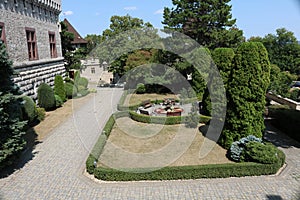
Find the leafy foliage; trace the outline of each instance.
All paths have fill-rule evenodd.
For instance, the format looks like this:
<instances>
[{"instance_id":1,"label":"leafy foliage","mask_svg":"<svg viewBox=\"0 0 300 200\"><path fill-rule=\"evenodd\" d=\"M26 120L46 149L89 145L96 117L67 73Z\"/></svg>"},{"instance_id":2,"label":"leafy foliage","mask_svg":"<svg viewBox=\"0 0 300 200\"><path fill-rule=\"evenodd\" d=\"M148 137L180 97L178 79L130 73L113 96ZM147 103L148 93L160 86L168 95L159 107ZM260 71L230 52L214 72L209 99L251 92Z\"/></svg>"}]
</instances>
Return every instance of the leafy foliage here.
<instances>
[{"instance_id":1,"label":"leafy foliage","mask_svg":"<svg viewBox=\"0 0 300 200\"><path fill-rule=\"evenodd\" d=\"M235 53L234 53L233 49L229 48L216 48L212 53L212 57L214 62L218 69L221 77L222 78L225 89L226 91L228 88L228 84L231 73L232 65ZM208 88L207 87L204 91L202 102L203 102L203 108L201 112L205 115L211 116L211 111L212 107L211 105L211 101ZM215 77L211 77L212 80ZM221 84L223 84L222 83L218 83Z\"/></svg>"},{"instance_id":2,"label":"leafy foliage","mask_svg":"<svg viewBox=\"0 0 300 200\"><path fill-rule=\"evenodd\" d=\"M137 94L144 94L146 92L146 88L144 84L143 83L139 83L137 86L136 91Z\"/></svg>"},{"instance_id":3,"label":"leafy foliage","mask_svg":"<svg viewBox=\"0 0 300 200\"><path fill-rule=\"evenodd\" d=\"M272 34L269 34L262 38L260 37L254 37L250 38L250 41L255 41L262 42L266 48L268 52L270 61L273 64L277 65L281 70L282 71L288 71L293 74L300 74L300 45L298 42L296 37L295 37L293 32L289 31L284 28L280 28L276 30L276 35Z\"/></svg>"},{"instance_id":4,"label":"leafy foliage","mask_svg":"<svg viewBox=\"0 0 300 200\"><path fill-rule=\"evenodd\" d=\"M278 158L278 151L276 147L273 144L269 143L264 144L266 143L253 142L253 141L246 144L244 154L243 156L245 161L250 162L256 162L266 164L272 164L277 162Z\"/></svg>"},{"instance_id":5,"label":"leafy foliage","mask_svg":"<svg viewBox=\"0 0 300 200\"><path fill-rule=\"evenodd\" d=\"M174 7L170 9L171 8L164 8L164 19L163 24L166 24L165 28L172 29L176 31L179 31L187 35L196 40L199 44L213 49L217 47L234 47L240 43L244 40L242 31L238 30L234 25L236 21L235 19L232 19L231 10L231 5L227 4L231 1L229 0L222 1L214 0L206 0L202 1L194 0L182 0L180 1L176 0L172 0Z\"/></svg>"},{"instance_id":6,"label":"leafy foliage","mask_svg":"<svg viewBox=\"0 0 300 200\"><path fill-rule=\"evenodd\" d=\"M64 102L63 101L60 96L56 95L55 96L55 104L56 106L55 107L57 108L62 106Z\"/></svg>"},{"instance_id":7,"label":"leafy foliage","mask_svg":"<svg viewBox=\"0 0 300 200\"><path fill-rule=\"evenodd\" d=\"M47 111L52 110L56 108L55 95L53 90L50 86L45 83L43 83L39 86L38 91L38 105L43 108Z\"/></svg>"},{"instance_id":8,"label":"leafy foliage","mask_svg":"<svg viewBox=\"0 0 300 200\"><path fill-rule=\"evenodd\" d=\"M67 82L63 85L65 86L66 94L66 95L68 99L72 99L74 96L75 98L78 92L77 88L71 83L69 82Z\"/></svg>"},{"instance_id":9,"label":"leafy foliage","mask_svg":"<svg viewBox=\"0 0 300 200\"><path fill-rule=\"evenodd\" d=\"M262 143L262 139L256 137L252 135L250 135L248 136L240 139L240 140L233 142L230 148L229 155L231 159L237 162L242 161L244 161L243 154L244 151L246 147L247 143L252 142Z\"/></svg>"},{"instance_id":10,"label":"leafy foliage","mask_svg":"<svg viewBox=\"0 0 300 200\"><path fill-rule=\"evenodd\" d=\"M38 107L37 110L37 116L38 114L37 118L39 122L43 121L44 120L46 116L46 112L44 108L42 108Z\"/></svg>"},{"instance_id":11,"label":"leafy foliage","mask_svg":"<svg viewBox=\"0 0 300 200\"><path fill-rule=\"evenodd\" d=\"M233 142L249 135L253 135L257 137L261 138L264 130L264 125L263 116L265 104L265 96L269 83L270 69L270 65L267 52L263 45L260 43L251 42L247 43L243 43L237 50L233 64L231 77L228 84L227 97L228 101L227 110L227 114L224 128L219 141L221 145L228 149Z\"/></svg>"},{"instance_id":12,"label":"leafy foliage","mask_svg":"<svg viewBox=\"0 0 300 200\"><path fill-rule=\"evenodd\" d=\"M66 101L66 93L64 85L64 82L62 76L58 75L59 76L55 76L54 83L54 93L60 97L63 102Z\"/></svg>"},{"instance_id":13,"label":"leafy foliage","mask_svg":"<svg viewBox=\"0 0 300 200\"><path fill-rule=\"evenodd\" d=\"M71 42L74 40L74 34L69 32L68 33L68 28L66 24L64 22L60 22L61 28L61 32L60 32L62 48L62 54L65 59L65 66L67 71L69 71L71 69L80 69L81 65L80 60L81 56L82 58L81 54L74 54L74 52L75 48L73 46Z\"/></svg>"},{"instance_id":14,"label":"leafy foliage","mask_svg":"<svg viewBox=\"0 0 300 200\"><path fill-rule=\"evenodd\" d=\"M26 96L22 96L22 100L23 100L22 104L22 108L23 120L27 120L28 122L28 124L30 124L34 122L38 115L36 106L34 102L31 97Z\"/></svg>"}]
</instances>

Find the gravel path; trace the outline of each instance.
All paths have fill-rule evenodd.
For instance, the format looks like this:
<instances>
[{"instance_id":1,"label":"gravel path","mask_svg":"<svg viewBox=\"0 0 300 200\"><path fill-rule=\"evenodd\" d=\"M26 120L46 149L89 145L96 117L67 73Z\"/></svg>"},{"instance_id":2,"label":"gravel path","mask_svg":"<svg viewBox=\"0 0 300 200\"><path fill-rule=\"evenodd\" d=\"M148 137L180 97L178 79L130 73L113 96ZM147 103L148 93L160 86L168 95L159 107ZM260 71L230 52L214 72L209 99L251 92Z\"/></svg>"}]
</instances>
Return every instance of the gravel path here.
<instances>
[{"instance_id":1,"label":"gravel path","mask_svg":"<svg viewBox=\"0 0 300 200\"><path fill-rule=\"evenodd\" d=\"M283 149L287 156L287 166L279 176L268 176L220 179L209 179L174 181L112 182L95 182L83 175L85 166L85 161L99 134L107 119L115 108L116 103L121 94L121 89L101 88L88 102L76 110L70 118L54 129L50 136L46 138L43 142L37 145L34 151L35 157L22 168L6 178L0 179L0 199L117 199L267 199L271 200L290 199L300 199L300 145L292 140L283 136L276 130L269 126L268 138L279 145Z\"/></svg>"}]
</instances>

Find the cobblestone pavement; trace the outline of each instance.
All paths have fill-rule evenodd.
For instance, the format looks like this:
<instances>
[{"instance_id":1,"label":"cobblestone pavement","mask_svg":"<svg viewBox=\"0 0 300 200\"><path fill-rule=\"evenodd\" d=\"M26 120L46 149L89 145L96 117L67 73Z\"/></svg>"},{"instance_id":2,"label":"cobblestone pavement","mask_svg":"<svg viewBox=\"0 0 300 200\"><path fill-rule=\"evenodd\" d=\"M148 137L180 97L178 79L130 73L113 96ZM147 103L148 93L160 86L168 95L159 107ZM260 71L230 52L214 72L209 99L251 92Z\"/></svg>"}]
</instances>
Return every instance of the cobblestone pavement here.
<instances>
[{"instance_id":1,"label":"cobblestone pavement","mask_svg":"<svg viewBox=\"0 0 300 200\"><path fill-rule=\"evenodd\" d=\"M300 191L300 145L281 135L270 126L269 129L268 138L279 145L287 155L287 165L280 175L276 176L266 176L237 178L215 179L186 180L180 181L158 181L126 182L95 182L83 175L85 165L85 161L105 122L114 109L114 106L119 97L121 92L112 92L112 89L99 89L97 94L75 112L72 117L67 120L54 130L42 143L38 144L34 151L35 157L22 168L13 174L6 178L0 179L0 199L7 199L107 199L266 199L270 200L293 199L299 199Z\"/></svg>"}]
</instances>

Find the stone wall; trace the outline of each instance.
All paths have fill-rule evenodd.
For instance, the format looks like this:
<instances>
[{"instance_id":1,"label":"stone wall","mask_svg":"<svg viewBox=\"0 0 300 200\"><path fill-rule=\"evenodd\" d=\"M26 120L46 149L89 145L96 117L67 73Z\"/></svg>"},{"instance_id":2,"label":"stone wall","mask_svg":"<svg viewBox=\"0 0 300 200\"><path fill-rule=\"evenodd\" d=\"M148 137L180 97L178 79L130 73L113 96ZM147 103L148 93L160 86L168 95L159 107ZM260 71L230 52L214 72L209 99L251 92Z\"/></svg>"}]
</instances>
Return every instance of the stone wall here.
<instances>
[{"instance_id":1,"label":"stone wall","mask_svg":"<svg viewBox=\"0 0 300 200\"><path fill-rule=\"evenodd\" d=\"M13 66L17 73L14 80L24 94L33 97L35 100L37 95L36 92L38 87L43 81L52 86L54 83L54 77L57 75L65 75L65 71L62 53L61 40L59 30L59 14L61 11L61 0L0 0L0 21L4 26L5 36L6 40L5 41L9 59L13 61ZM26 32L26 28L35 29L38 59L33 61L29 60ZM54 33L55 37L57 56L56 58L51 58L50 49L49 32Z\"/></svg>"},{"instance_id":2,"label":"stone wall","mask_svg":"<svg viewBox=\"0 0 300 200\"><path fill-rule=\"evenodd\" d=\"M56 75L60 75L64 78L66 74L63 60L61 59L52 59L51 61L47 61L43 63L42 62L34 63L30 66L26 66L25 68L18 67L16 71L18 74L15 76L14 81L20 88L20 90L25 93L23 94L29 96L36 100L37 96L37 90L40 84L44 82L51 86L55 85L54 84L54 79Z\"/></svg>"},{"instance_id":3,"label":"stone wall","mask_svg":"<svg viewBox=\"0 0 300 200\"><path fill-rule=\"evenodd\" d=\"M49 31L55 33L56 45L57 53L57 57L62 57L61 44L61 40L59 32L58 21L58 16L60 11L53 8L45 5L41 3L35 3L39 1L23 1L26 2L24 5L22 0L16 0L17 4L12 0L6 2L2 0L0 2L0 22L4 23L7 50L10 58L17 65L28 61L28 49L27 45L26 32L25 28L30 28L35 29L36 35L37 44L38 60L51 59L50 50L49 35Z\"/></svg>"},{"instance_id":4,"label":"stone wall","mask_svg":"<svg viewBox=\"0 0 300 200\"><path fill-rule=\"evenodd\" d=\"M296 110L300 110L300 103L297 102L290 99L281 97L281 96L270 93L267 93L266 96L269 100L272 100L280 104L289 106L292 109Z\"/></svg>"}]
</instances>

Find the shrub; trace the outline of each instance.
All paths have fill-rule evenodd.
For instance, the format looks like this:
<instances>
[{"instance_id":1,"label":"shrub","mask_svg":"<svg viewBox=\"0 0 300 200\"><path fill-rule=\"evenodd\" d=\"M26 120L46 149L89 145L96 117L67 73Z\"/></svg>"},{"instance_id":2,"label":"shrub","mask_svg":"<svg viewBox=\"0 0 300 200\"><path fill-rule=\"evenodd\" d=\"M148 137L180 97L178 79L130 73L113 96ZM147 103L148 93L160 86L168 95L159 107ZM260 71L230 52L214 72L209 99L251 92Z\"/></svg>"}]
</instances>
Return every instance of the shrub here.
<instances>
[{"instance_id":1,"label":"shrub","mask_svg":"<svg viewBox=\"0 0 300 200\"><path fill-rule=\"evenodd\" d=\"M264 164L248 162L246 163L213 164L207 165L166 167L158 170L145 173L138 173L142 169L126 169L133 172L133 173L121 171L115 169L111 169L102 167L98 167L94 170L94 174L95 178L108 181L128 181L151 180L168 180L189 179L212 178L224 178L233 177L254 176L275 174L280 168L284 164L285 157L282 151L278 151L278 162L271 164Z\"/></svg>"},{"instance_id":2,"label":"shrub","mask_svg":"<svg viewBox=\"0 0 300 200\"><path fill-rule=\"evenodd\" d=\"M71 98L76 97L77 93L78 92L76 87L72 84L68 82L67 82L63 85L65 86L66 94L66 95L68 99L73 99Z\"/></svg>"},{"instance_id":3,"label":"shrub","mask_svg":"<svg viewBox=\"0 0 300 200\"><path fill-rule=\"evenodd\" d=\"M37 117L37 115L38 115L36 106L34 102L31 97L26 96L22 96L23 103L22 110L23 116L23 120L27 120L29 125L30 124L33 123Z\"/></svg>"},{"instance_id":4,"label":"shrub","mask_svg":"<svg viewBox=\"0 0 300 200\"><path fill-rule=\"evenodd\" d=\"M233 160L238 162L243 161L244 161L243 154L243 152L245 148L247 143L252 141L261 143L262 141L261 139L256 137L252 135L249 135L249 136L242 138L238 141L233 142L230 148L229 153L229 157Z\"/></svg>"},{"instance_id":5,"label":"shrub","mask_svg":"<svg viewBox=\"0 0 300 200\"><path fill-rule=\"evenodd\" d=\"M90 88L88 89L89 93L97 93L97 90L93 88Z\"/></svg>"},{"instance_id":6,"label":"shrub","mask_svg":"<svg viewBox=\"0 0 300 200\"><path fill-rule=\"evenodd\" d=\"M143 83L139 83L138 85L137 83L136 92L138 94L144 94L146 92L146 88L144 84Z\"/></svg>"},{"instance_id":7,"label":"shrub","mask_svg":"<svg viewBox=\"0 0 300 200\"><path fill-rule=\"evenodd\" d=\"M265 143L267 144L251 141L246 144L245 149L243 155L245 161L250 162L256 162L266 164L270 164L275 163L278 159L278 151L276 147L273 144L269 143Z\"/></svg>"},{"instance_id":8,"label":"shrub","mask_svg":"<svg viewBox=\"0 0 300 200\"><path fill-rule=\"evenodd\" d=\"M46 115L46 112L44 108L42 108L38 107L37 110L37 120L40 122L44 120Z\"/></svg>"},{"instance_id":9,"label":"shrub","mask_svg":"<svg viewBox=\"0 0 300 200\"><path fill-rule=\"evenodd\" d=\"M38 91L38 103L40 107L45 108L46 111L52 110L56 108L56 105L54 92L52 88L48 85L45 83L43 83L39 86Z\"/></svg>"},{"instance_id":10,"label":"shrub","mask_svg":"<svg viewBox=\"0 0 300 200\"><path fill-rule=\"evenodd\" d=\"M67 77L63 80L67 83L70 83L74 85L74 82L71 78Z\"/></svg>"},{"instance_id":11,"label":"shrub","mask_svg":"<svg viewBox=\"0 0 300 200\"><path fill-rule=\"evenodd\" d=\"M54 85L54 93L60 97L63 102L67 101L66 100L66 91L64 86L64 82L62 76L58 75L59 76L55 76Z\"/></svg>"},{"instance_id":12,"label":"shrub","mask_svg":"<svg viewBox=\"0 0 300 200\"><path fill-rule=\"evenodd\" d=\"M55 95L55 98L56 108L61 107L63 105L63 101L59 95Z\"/></svg>"},{"instance_id":13,"label":"shrub","mask_svg":"<svg viewBox=\"0 0 300 200\"><path fill-rule=\"evenodd\" d=\"M89 90L85 89L86 90L80 90L77 95L82 97L88 95L90 93Z\"/></svg>"},{"instance_id":14,"label":"shrub","mask_svg":"<svg viewBox=\"0 0 300 200\"><path fill-rule=\"evenodd\" d=\"M77 84L79 85L77 86L81 86L85 89L87 89L88 83L88 79L84 77L80 77L78 80Z\"/></svg>"}]
</instances>

